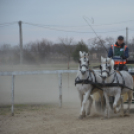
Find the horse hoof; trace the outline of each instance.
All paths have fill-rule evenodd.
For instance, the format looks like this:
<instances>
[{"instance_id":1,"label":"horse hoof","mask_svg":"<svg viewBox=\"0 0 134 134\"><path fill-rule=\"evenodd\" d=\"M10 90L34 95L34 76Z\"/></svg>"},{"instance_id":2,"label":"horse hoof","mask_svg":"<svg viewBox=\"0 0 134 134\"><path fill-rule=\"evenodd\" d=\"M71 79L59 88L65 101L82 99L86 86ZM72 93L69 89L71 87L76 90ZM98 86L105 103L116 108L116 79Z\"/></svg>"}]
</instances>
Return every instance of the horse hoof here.
<instances>
[{"instance_id":1,"label":"horse hoof","mask_svg":"<svg viewBox=\"0 0 134 134\"><path fill-rule=\"evenodd\" d=\"M80 115L79 118L80 119L82 119L87 116L84 115Z\"/></svg>"},{"instance_id":2,"label":"horse hoof","mask_svg":"<svg viewBox=\"0 0 134 134\"><path fill-rule=\"evenodd\" d=\"M103 116L101 119L101 120L105 120L109 118L107 116Z\"/></svg>"},{"instance_id":3,"label":"horse hoof","mask_svg":"<svg viewBox=\"0 0 134 134\"><path fill-rule=\"evenodd\" d=\"M87 115L90 115L90 112L87 112Z\"/></svg>"},{"instance_id":4,"label":"horse hoof","mask_svg":"<svg viewBox=\"0 0 134 134\"><path fill-rule=\"evenodd\" d=\"M125 116L129 116L131 115L126 113Z\"/></svg>"},{"instance_id":5,"label":"horse hoof","mask_svg":"<svg viewBox=\"0 0 134 134\"><path fill-rule=\"evenodd\" d=\"M125 116L130 116L130 114L129 113L125 113Z\"/></svg>"},{"instance_id":6,"label":"horse hoof","mask_svg":"<svg viewBox=\"0 0 134 134\"><path fill-rule=\"evenodd\" d=\"M115 114L118 113L116 109L117 108L114 108L114 112Z\"/></svg>"},{"instance_id":7,"label":"horse hoof","mask_svg":"<svg viewBox=\"0 0 134 134\"><path fill-rule=\"evenodd\" d=\"M124 111L123 110L120 114L120 117L124 117L125 113L124 115Z\"/></svg>"},{"instance_id":8,"label":"horse hoof","mask_svg":"<svg viewBox=\"0 0 134 134\"><path fill-rule=\"evenodd\" d=\"M126 111L125 114L125 116L130 116L130 115L129 111Z\"/></svg>"}]
</instances>

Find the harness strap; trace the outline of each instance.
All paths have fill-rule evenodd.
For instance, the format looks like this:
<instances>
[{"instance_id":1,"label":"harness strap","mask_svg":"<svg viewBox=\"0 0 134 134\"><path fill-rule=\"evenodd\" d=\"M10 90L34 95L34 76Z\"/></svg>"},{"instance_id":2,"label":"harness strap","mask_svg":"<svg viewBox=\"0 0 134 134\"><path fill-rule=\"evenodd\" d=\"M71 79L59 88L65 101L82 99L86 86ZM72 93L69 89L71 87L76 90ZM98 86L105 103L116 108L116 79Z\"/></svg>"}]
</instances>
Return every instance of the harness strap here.
<instances>
[{"instance_id":1,"label":"harness strap","mask_svg":"<svg viewBox=\"0 0 134 134\"><path fill-rule=\"evenodd\" d=\"M80 79L78 76L75 80L75 87L77 83L78 84L83 84L81 85L86 84L90 84L90 82L93 82L89 80L89 76L88 75L87 79Z\"/></svg>"},{"instance_id":2,"label":"harness strap","mask_svg":"<svg viewBox=\"0 0 134 134\"><path fill-rule=\"evenodd\" d=\"M117 73L119 73L122 78L122 81L125 86L125 80L123 76L120 71L117 71Z\"/></svg>"},{"instance_id":3,"label":"harness strap","mask_svg":"<svg viewBox=\"0 0 134 134\"><path fill-rule=\"evenodd\" d=\"M120 71L115 71L121 76L122 80L122 86L123 84L125 88L125 82L124 78L121 73ZM123 85L121 89L122 91L123 89Z\"/></svg>"},{"instance_id":4,"label":"harness strap","mask_svg":"<svg viewBox=\"0 0 134 134\"><path fill-rule=\"evenodd\" d=\"M93 80L93 79L91 75L91 72L89 70L89 75L91 79L92 82ZM89 78L89 77L88 76L88 78Z\"/></svg>"},{"instance_id":5,"label":"harness strap","mask_svg":"<svg viewBox=\"0 0 134 134\"><path fill-rule=\"evenodd\" d=\"M89 76L87 78L88 79L82 80L78 77L75 79L75 87L77 83L78 84L83 84L81 85L86 84L91 84L93 86L92 91L95 87L103 91L103 89L102 88L97 86L96 83L98 83L96 79L96 76L94 70L89 69L89 75ZM93 82L93 79L91 75L91 71L93 73L95 80L95 82ZM90 82L89 77L90 76L91 77L91 81Z\"/></svg>"},{"instance_id":6,"label":"harness strap","mask_svg":"<svg viewBox=\"0 0 134 134\"><path fill-rule=\"evenodd\" d=\"M89 81L85 80L79 80L81 79L77 80L77 82L75 79L75 87L77 83L78 84L90 84L99 89L103 91L103 89L101 88L106 87L110 87L119 86L123 88L121 89L125 88L129 89L133 91L134 90L130 88L123 84L117 83L98 83L92 82L88 80ZM76 80L78 78L77 76ZM93 89L94 89L94 88L93 87Z\"/></svg>"},{"instance_id":7,"label":"harness strap","mask_svg":"<svg viewBox=\"0 0 134 134\"><path fill-rule=\"evenodd\" d=\"M116 77L116 73L114 74L114 78L112 82L113 84L114 82Z\"/></svg>"},{"instance_id":8,"label":"harness strap","mask_svg":"<svg viewBox=\"0 0 134 134\"><path fill-rule=\"evenodd\" d=\"M89 72L90 70L93 74L95 78L95 83L98 83L96 79L96 76L94 70L89 69Z\"/></svg>"},{"instance_id":9,"label":"harness strap","mask_svg":"<svg viewBox=\"0 0 134 134\"><path fill-rule=\"evenodd\" d=\"M119 80L116 73L115 73L117 82L119 85Z\"/></svg>"},{"instance_id":10,"label":"harness strap","mask_svg":"<svg viewBox=\"0 0 134 134\"><path fill-rule=\"evenodd\" d=\"M101 88L106 87L120 86L122 91L123 88L125 88L129 89L133 91L134 90L130 88L125 85L125 81L123 76L120 72L120 71L115 70L117 71L113 73L115 73L114 78L112 82L113 83L98 83L96 79L96 76L93 70L89 69L90 73L89 71L89 75L90 75L92 80L89 80L89 76L86 78L88 79L82 80L78 77L75 79L75 87L77 83L78 84L92 84L90 85L95 86L91 89L93 90L95 87L99 89L103 91L104 90ZM119 80L117 76L117 73L119 73L122 78L123 83L121 84L120 85ZM95 78L95 82L94 83L90 72L92 72ZM117 81L117 83L114 83L116 77Z\"/></svg>"}]
</instances>

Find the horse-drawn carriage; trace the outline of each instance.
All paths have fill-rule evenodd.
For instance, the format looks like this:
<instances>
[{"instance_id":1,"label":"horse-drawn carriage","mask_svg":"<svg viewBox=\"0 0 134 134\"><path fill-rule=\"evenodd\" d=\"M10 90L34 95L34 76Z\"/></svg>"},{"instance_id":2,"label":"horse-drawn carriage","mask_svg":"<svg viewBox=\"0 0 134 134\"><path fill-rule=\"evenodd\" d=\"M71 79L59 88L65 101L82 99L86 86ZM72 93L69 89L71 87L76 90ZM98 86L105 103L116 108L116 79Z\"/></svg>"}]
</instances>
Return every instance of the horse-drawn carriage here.
<instances>
[{"instance_id":1,"label":"horse-drawn carriage","mask_svg":"<svg viewBox=\"0 0 134 134\"><path fill-rule=\"evenodd\" d=\"M96 109L99 111L100 111L101 107L101 99L99 94L97 93L95 93L94 96ZM129 68L129 71L128 72L132 75L133 79L134 82L134 68ZM128 97L127 94L124 94L123 97L123 102L125 103L129 103L127 101ZM109 100L111 107L112 109L113 100L112 96ZM133 97L132 102L134 105L134 89L133 92ZM131 64L134 64L134 62L131 62Z\"/></svg>"},{"instance_id":2,"label":"horse-drawn carriage","mask_svg":"<svg viewBox=\"0 0 134 134\"><path fill-rule=\"evenodd\" d=\"M80 117L82 117L83 118L86 114L89 115L93 101L94 98L97 109L103 111L104 108L106 112L105 112L109 118L109 114L107 114L110 108L114 109L114 112L117 113L121 108L122 115L124 115L124 110L123 103L127 101L128 99L128 107L126 111L126 114L129 114L130 105L132 101L133 96L134 80L134 73L130 68L128 72L126 71L118 71L114 70L114 61L110 58L105 58L101 57L101 67L100 71L97 71L89 69L89 58L88 60L89 55L88 54L84 52L80 52L80 65L78 68L78 72L75 81L78 91L81 102L81 113ZM110 103L109 99L110 100L109 96L114 96L114 101L113 99ZM89 99L89 101L87 109L86 108L86 103ZM91 95L95 96L93 97L93 99ZM111 107L110 105L111 103Z\"/></svg>"}]
</instances>

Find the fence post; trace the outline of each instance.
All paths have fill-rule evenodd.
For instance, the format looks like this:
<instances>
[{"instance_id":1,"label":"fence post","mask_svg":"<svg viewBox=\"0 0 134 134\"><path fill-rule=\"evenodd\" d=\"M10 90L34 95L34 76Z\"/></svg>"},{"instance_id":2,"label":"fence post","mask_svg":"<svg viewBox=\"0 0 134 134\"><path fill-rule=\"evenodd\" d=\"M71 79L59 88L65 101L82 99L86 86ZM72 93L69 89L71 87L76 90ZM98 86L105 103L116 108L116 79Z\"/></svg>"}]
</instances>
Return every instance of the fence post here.
<instances>
[{"instance_id":1,"label":"fence post","mask_svg":"<svg viewBox=\"0 0 134 134\"><path fill-rule=\"evenodd\" d=\"M12 107L11 108L12 116L14 116L14 77L16 76L12 75Z\"/></svg>"},{"instance_id":2,"label":"fence post","mask_svg":"<svg viewBox=\"0 0 134 134\"><path fill-rule=\"evenodd\" d=\"M61 109L62 105L62 73L59 73L59 106Z\"/></svg>"}]
</instances>

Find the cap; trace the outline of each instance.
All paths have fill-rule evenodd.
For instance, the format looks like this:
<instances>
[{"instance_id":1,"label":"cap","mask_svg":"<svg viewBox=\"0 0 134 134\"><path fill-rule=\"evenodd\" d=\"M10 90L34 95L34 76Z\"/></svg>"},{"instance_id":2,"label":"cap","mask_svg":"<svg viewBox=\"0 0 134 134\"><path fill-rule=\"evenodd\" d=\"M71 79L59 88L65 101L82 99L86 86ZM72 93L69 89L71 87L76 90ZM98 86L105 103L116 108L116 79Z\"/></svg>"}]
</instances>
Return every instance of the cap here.
<instances>
[{"instance_id":1,"label":"cap","mask_svg":"<svg viewBox=\"0 0 134 134\"><path fill-rule=\"evenodd\" d=\"M120 35L119 37L118 35L118 40L124 40L124 37Z\"/></svg>"}]
</instances>

